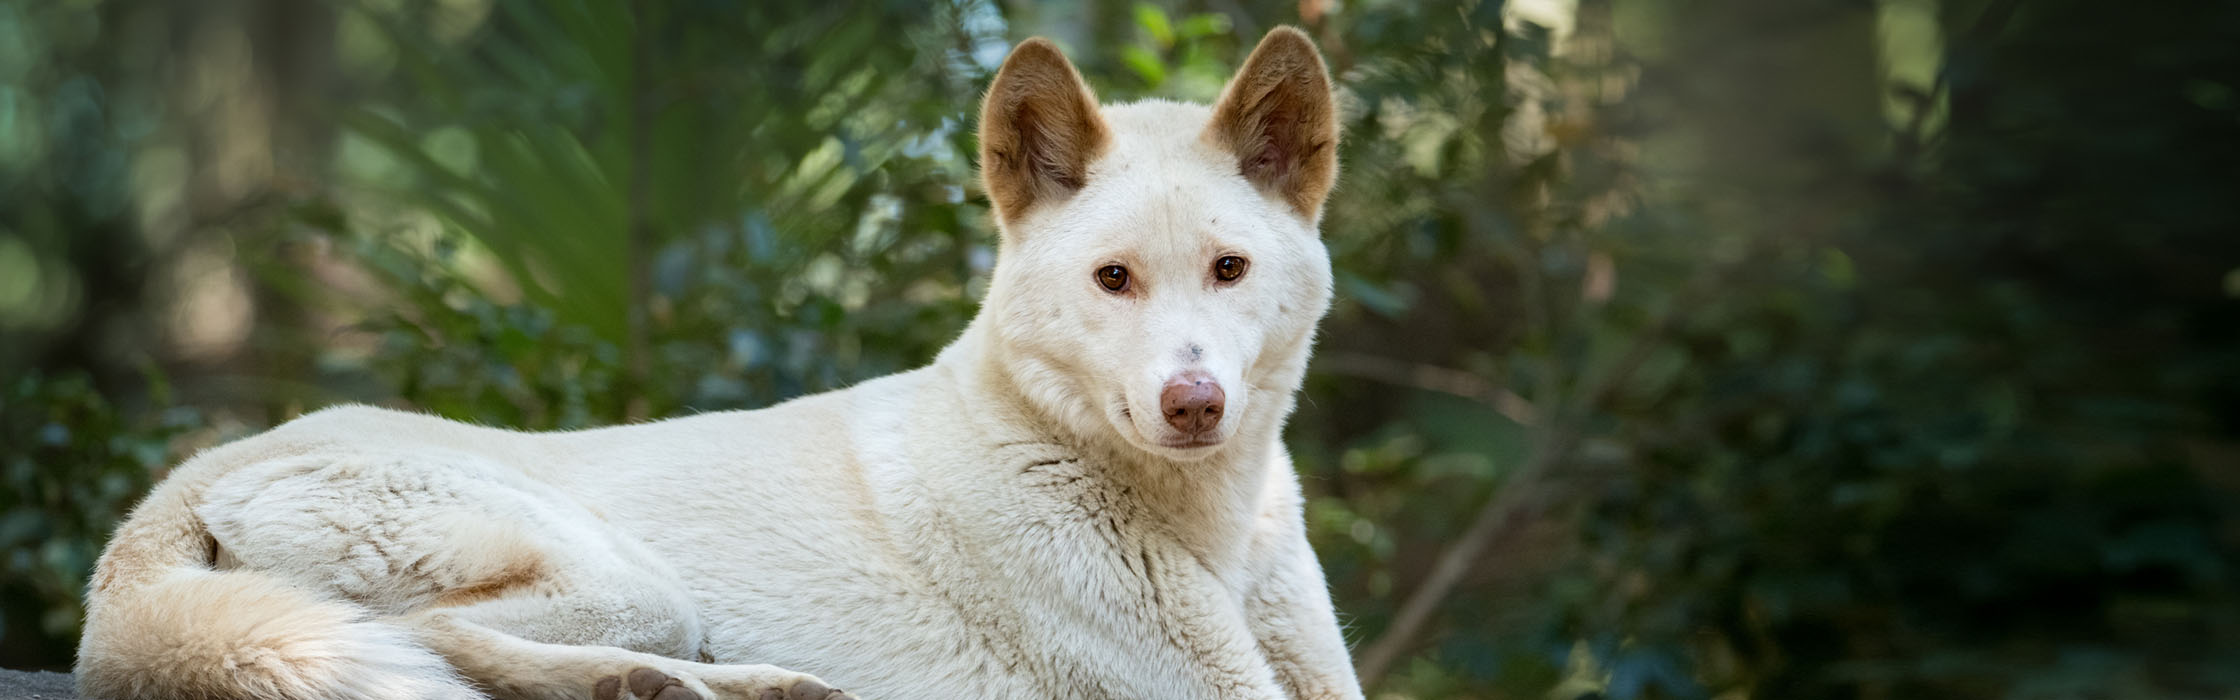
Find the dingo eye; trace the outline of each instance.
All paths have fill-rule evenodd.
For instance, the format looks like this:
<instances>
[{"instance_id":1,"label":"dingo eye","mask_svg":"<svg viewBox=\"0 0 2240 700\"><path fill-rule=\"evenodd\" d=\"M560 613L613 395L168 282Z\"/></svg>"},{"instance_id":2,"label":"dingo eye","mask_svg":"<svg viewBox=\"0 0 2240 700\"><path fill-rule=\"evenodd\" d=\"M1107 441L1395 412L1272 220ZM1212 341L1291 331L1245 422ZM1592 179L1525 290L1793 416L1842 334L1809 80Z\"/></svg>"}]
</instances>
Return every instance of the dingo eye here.
<instances>
[{"instance_id":1,"label":"dingo eye","mask_svg":"<svg viewBox=\"0 0 2240 700\"><path fill-rule=\"evenodd\" d=\"M1232 255L1219 258L1214 264L1213 271L1216 278L1223 282L1232 282L1240 278L1248 268L1248 263L1244 258Z\"/></svg>"},{"instance_id":2,"label":"dingo eye","mask_svg":"<svg viewBox=\"0 0 2240 700\"><path fill-rule=\"evenodd\" d=\"M1096 274L1099 284L1107 290L1115 293L1125 291L1129 284L1129 273L1125 267L1118 265L1108 265L1099 269Z\"/></svg>"}]
</instances>

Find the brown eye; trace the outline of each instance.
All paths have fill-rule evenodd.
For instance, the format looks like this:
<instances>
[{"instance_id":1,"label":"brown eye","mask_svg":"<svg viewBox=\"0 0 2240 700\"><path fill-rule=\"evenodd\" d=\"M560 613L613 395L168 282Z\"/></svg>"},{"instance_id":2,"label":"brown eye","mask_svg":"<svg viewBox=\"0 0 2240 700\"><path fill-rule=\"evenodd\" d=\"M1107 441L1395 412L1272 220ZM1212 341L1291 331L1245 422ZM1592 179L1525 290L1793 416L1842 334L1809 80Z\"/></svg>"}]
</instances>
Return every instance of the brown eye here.
<instances>
[{"instance_id":1,"label":"brown eye","mask_svg":"<svg viewBox=\"0 0 2240 700\"><path fill-rule=\"evenodd\" d=\"M1120 292L1125 290L1129 283L1129 274L1126 268L1119 265L1108 265L1097 270L1096 277L1101 286L1112 292Z\"/></svg>"},{"instance_id":2,"label":"brown eye","mask_svg":"<svg viewBox=\"0 0 2240 700\"><path fill-rule=\"evenodd\" d=\"M1226 282L1234 281L1241 277L1249 265L1244 258L1237 256L1225 256L1218 259L1214 264L1213 270L1216 278L1221 281Z\"/></svg>"}]
</instances>

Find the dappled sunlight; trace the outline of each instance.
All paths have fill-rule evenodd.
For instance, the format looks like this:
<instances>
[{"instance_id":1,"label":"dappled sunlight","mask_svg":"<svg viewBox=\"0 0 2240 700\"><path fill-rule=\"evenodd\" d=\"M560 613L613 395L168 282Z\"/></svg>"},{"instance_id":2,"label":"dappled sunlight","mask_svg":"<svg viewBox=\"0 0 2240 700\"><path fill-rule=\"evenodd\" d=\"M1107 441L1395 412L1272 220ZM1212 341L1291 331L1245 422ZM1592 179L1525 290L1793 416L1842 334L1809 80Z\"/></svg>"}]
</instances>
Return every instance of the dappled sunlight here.
<instances>
[{"instance_id":1,"label":"dappled sunlight","mask_svg":"<svg viewBox=\"0 0 2240 700\"><path fill-rule=\"evenodd\" d=\"M238 351L249 334L257 308L251 299L246 275L234 262L233 250L219 242L193 247L182 253L158 288L159 298L167 300L164 325L165 335L177 355L186 362L204 362L224 357Z\"/></svg>"}]
</instances>

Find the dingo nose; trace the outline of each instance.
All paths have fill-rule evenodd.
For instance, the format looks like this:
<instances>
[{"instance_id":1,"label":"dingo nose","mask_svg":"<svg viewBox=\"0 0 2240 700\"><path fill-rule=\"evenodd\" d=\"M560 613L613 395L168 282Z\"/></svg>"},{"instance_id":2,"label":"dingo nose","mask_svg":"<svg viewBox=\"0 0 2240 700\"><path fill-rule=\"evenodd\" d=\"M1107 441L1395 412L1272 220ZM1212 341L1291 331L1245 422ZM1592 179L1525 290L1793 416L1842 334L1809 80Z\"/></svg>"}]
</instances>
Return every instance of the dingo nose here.
<instances>
[{"instance_id":1,"label":"dingo nose","mask_svg":"<svg viewBox=\"0 0 2240 700\"><path fill-rule=\"evenodd\" d=\"M1184 372L1167 382L1160 395L1161 409L1167 423L1182 433L1193 436L1212 430L1220 422L1223 412L1225 393L1217 381L1204 372Z\"/></svg>"}]
</instances>

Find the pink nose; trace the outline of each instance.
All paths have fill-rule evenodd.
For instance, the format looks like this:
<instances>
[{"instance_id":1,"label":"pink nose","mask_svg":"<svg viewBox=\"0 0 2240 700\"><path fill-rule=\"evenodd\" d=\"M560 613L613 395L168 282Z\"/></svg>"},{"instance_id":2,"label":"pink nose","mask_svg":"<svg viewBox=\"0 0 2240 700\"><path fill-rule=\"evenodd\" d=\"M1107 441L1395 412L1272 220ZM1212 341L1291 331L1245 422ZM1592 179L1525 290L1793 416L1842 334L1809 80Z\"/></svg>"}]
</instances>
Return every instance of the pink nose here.
<instances>
[{"instance_id":1,"label":"pink nose","mask_svg":"<svg viewBox=\"0 0 2240 700\"><path fill-rule=\"evenodd\" d=\"M1205 372L1189 371L1178 375L1167 382L1160 395L1162 413L1168 424L1184 434L1193 436L1213 430L1220 423L1226 394L1217 381Z\"/></svg>"}]
</instances>

